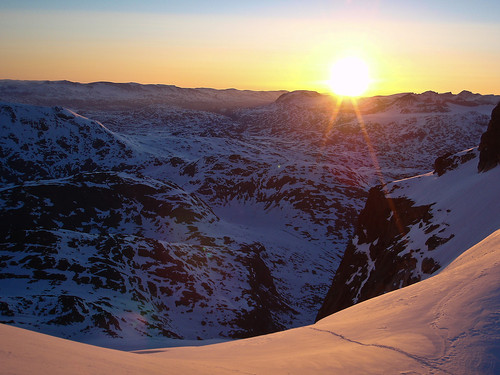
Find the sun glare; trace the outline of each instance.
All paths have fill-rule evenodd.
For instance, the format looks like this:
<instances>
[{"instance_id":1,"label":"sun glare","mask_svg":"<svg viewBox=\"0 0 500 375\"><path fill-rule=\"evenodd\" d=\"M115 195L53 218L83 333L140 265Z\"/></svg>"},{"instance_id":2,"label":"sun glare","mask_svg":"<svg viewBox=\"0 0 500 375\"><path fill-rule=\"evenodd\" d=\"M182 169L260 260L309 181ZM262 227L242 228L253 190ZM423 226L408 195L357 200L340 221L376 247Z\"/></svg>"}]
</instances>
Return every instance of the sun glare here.
<instances>
[{"instance_id":1,"label":"sun glare","mask_svg":"<svg viewBox=\"0 0 500 375\"><path fill-rule=\"evenodd\" d=\"M368 65L361 59L357 57L346 57L339 60L332 66L331 71L330 79L328 83L332 92L338 95L343 96L357 97L365 93L370 83L370 79Z\"/></svg>"}]
</instances>

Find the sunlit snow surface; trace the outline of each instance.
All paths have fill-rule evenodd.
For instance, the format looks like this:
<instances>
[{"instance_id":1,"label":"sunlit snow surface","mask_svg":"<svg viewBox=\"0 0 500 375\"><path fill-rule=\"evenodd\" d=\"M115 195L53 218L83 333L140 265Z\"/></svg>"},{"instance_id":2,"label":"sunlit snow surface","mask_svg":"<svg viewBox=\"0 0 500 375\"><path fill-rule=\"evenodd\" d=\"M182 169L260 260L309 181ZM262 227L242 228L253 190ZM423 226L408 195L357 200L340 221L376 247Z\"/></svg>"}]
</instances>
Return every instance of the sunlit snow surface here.
<instances>
[{"instance_id":1,"label":"sunlit snow surface","mask_svg":"<svg viewBox=\"0 0 500 375\"><path fill-rule=\"evenodd\" d=\"M133 353L105 349L64 340L4 325L0 326L0 352L3 374L131 374L136 373L159 374L169 373L198 374L310 374L314 373L385 374L497 374L500 368L500 230L465 252L439 274L419 283L362 303L328 317L313 325L250 339L195 348L159 349Z\"/></svg>"}]
</instances>

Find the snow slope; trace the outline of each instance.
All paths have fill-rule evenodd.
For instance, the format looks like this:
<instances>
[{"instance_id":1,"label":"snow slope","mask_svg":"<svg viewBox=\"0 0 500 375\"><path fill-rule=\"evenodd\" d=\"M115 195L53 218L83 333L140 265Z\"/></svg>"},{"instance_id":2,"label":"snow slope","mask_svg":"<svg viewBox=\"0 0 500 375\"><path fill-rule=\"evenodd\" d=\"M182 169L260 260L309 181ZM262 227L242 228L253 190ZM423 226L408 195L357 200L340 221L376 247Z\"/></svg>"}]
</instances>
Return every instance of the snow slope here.
<instances>
[{"instance_id":1,"label":"snow slope","mask_svg":"<svg viewBox=\"0 0 500 375\"><path fill-rule=\"evenodd\" d=\"M365 208L361 211L355 234L346 251L318 317L322 317L377 295L411 284L428 277L451 262L461 253L500 227L500 202L498 198L498 182L500 178L500 168L495 168L484 173L477 173L478 155L477 147L447 157L456 165L440 175L435 172L392 182L383 187L373 188L370 192Z\"/></svg>"},{"instance_id":2,"label":"snow slope","mask_svg":"<svg viewBox=\"0 0 500 375\"><path fill-rule=\"evenodd\" d=\"M0 352L3 374L21 374L32 373L56 375L61 374L130 374L137 373L162 374L166 372L189 374L239 374L243 373L262 374L329 374L333 373L368 374L497 374L500 370L500 231L496 231L485 239L467 250L438 274L424 281L364 302L326 318L313 325L255 338L195 348L158 349L132 353L109 350L72 342L4 325L0 326Z\"/></svg>"},{"instance_id":3,"label":"snow slope","mask_svg":"<svg viewBox=\"0 0 500 375\"><path fill-rule=\"evenodd\" d=\"M118 134L114 133L98 122L88 119L61 107L41 107L29 105L4 103L0 102L0 183L4 184L48 178L66 177L79 172L91 172L99 170L137 170L139 166L143 168L157 159L136 149L132 144Z\"/></svg>"}]
</instances>

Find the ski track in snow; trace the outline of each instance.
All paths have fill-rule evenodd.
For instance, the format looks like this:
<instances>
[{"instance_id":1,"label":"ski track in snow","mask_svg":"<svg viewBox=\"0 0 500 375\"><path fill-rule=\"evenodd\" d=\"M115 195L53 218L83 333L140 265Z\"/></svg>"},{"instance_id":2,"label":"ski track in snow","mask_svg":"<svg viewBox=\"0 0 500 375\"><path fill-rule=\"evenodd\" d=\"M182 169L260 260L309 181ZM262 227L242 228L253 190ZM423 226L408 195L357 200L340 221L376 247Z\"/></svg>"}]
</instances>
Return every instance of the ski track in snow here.
<instances>
[{"instance_id":1,"label":"ski track in snow","mask_svg":"<svg viewBox=\"0 0 500 375\"><path fill-rule=\"evenodd\" d=\"M432 370L436 370L444 373L453 375L452 373L442 368L437 365L438 360L433 360L423 357L412 354L395 347L390 346L386 345L369 343L365 343L348 338L343 335L327 330L309 327L309 329L316 331L330 334L345 341L363 346L370 347L374 347L396 352L416 361ZM434 372L429 372L430 375Z\"/></svg>"}]
</instances>

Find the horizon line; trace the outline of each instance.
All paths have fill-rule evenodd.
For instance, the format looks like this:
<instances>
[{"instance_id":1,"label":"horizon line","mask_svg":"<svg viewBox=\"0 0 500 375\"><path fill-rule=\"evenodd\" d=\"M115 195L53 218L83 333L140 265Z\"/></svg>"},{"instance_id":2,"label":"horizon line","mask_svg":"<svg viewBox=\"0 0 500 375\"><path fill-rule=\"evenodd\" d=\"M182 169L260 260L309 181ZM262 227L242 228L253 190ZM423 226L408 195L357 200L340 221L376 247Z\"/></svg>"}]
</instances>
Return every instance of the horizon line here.
<instances>
[{"instance_id":1,"label":"horizon line","mask_svg":"<svg viewBox=\"0 0 500 375\"><path fill-rule=\"evenodd\" d=\"M163 83L146 83L134 81L124 81L120 82L103 80L91 81L75 81L67 79L28 79L6 78L0 78L0 81L34 82L41 83L67 83L84 85L101 84L128 85L126 84L145 86L162 86L182 89L205 90L228 91L232 90L237 91L264 92L280 92L287 93L304 91L302 92L314 92L322 95L339 96L331 92L318 90L301 88L293 89L254 89L231 87L217 87L197 86L191 87L183 86L179 86L175 84ZM440 95L448 94L457 95L464 92L470 93L474 95L491 96L500 96L500 94L490 93L486 94L464 89L457 93L453 93L452 91L437 91L431 89L420 92L412 91L411 90L388 93L377 93L366 95L361 95L357 98L367 98L385 96L389 96L401 94L413 94L418 95L428 93L434 93Z\"/></svg>"}]
</instances>

